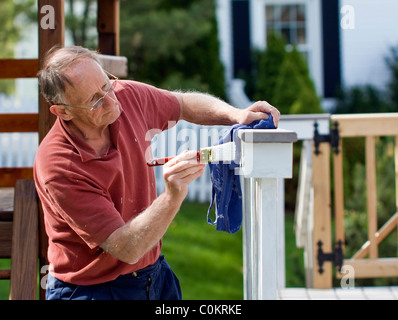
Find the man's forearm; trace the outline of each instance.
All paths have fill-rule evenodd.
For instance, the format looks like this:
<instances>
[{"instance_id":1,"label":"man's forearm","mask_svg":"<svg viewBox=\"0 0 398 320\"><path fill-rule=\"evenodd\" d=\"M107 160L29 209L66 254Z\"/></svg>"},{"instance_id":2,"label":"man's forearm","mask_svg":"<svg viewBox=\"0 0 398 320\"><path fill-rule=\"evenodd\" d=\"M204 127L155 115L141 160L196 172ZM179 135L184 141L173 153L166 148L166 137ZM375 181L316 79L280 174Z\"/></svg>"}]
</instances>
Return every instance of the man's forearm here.
<instances>
[{"instance_id":1,"label":"man's forearm","mask_svg":"<svg viewBox=\"0 0 398 320\"><path fill-rule=\"evenodd\" d=\"M180 119L186 120L186 121L202 125L231 125L238 122L238 114L242 111L235 108L220 99L205 93L188 92L186 93L175 93L180 103L181 111Z\"/></svg>"},{"instance_id":2,"label":"man's forearm","mask_svg":"<svg viewBox=\"0 0 398 320\"><path fill-rule=\"evenodd\" d=\"M180 93L176 92L175 94L180 103L180 119L197 124L204 125L231 125L239 123L240 124L249 124L256 120L264 119L268 119L270 113L273 117L275 127L277 127L279 122L280 112L266 101L258 101L253 103L252 105L245 109L239 109L232 106L222 100L210 95L202 93Z\"/></svg>"},{"instance_id":3,"label":"man's forearm","mask_svg":"<svg viewBox=\"0 0 398 320\"><path fill-rule=\"evenodd\" d=\"M137 262L143 255L156 245L166 232L168 227L174 218L180 207L181 202L174 200L165 193L163 193L144 211L139 215L128 222L123 226L112 233L108 238L101 246L106 251L118 259L124 262L133 264Z\"/></svg>"}]
</instances>

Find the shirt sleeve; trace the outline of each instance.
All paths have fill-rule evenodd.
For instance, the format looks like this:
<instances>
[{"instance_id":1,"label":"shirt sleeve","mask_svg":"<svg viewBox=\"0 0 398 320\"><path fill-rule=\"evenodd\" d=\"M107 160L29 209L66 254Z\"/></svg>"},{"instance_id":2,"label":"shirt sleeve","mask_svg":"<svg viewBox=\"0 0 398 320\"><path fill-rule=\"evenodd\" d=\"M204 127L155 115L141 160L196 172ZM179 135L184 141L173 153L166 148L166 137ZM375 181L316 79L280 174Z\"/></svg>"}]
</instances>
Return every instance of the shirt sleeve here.
<instances>
[{"instance_id":1,"label":"shirt sleeve","mask_svg":"<svg viewBox=\"0 0 398 320\"><path fill-rule=\"evenodd\" d=\"M49 181L46 185L46 192L53 207L54 214L59 215L66 224L92 249L99 246L117 229L125 224L120 214L115 208L113 203L109 197L100 189L83 179L75 179L72 173L71 177L59 179ZM62 233L62 223L57 226Z\"/></svg>"},{"instance_id":2,"label":"shirt sleeve","mask_svg":"<svg viewBox=\"0 0 398 320\"><path fill-rule=\"evenodd\" d=\"M132 112L139 113L134 116L138 119L140 118L145 120L148 130L153 129L157 129L166 130L172 126L171 122L177 123L180 116L180 105L178 100L174 94L167 90L157 88L147 84L135 81L123 81L123 84L120 90L116 92L123 106L127 108L132 108Z\"/></svg>"}]
</instances>

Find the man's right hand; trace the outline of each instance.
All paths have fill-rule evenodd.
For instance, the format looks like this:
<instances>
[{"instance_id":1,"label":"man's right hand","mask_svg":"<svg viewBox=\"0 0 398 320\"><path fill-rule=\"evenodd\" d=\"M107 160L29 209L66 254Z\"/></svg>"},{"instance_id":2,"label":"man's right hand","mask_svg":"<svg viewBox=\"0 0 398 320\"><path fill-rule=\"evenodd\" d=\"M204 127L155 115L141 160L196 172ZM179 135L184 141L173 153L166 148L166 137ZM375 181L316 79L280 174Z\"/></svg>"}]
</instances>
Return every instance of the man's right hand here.
<instances>
[{"instance_id":1,"label":"man's right hand","mask_svg":"<svg viewBox=\"0 0 398 320\"><path fill-rule=\"evenodd\" d=\"M197 162L197 151L191 151L185 151L175 157L164 165L163 170L163 176L165 180L166 188L165 192L176 199L182 202L186 196L188 191L188 184L196 179L202 175L204 171L205 164Z\"/></svg>"}]
</instances>

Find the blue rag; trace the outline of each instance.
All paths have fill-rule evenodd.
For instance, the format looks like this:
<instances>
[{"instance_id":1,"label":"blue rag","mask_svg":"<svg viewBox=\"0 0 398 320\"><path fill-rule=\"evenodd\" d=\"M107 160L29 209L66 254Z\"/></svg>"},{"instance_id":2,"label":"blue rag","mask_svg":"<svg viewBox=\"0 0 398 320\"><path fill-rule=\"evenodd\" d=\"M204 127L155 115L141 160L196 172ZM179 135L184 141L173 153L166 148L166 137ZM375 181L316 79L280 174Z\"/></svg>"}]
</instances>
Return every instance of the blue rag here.
<instances>
[{"instance_id":1,"label":"blue rag","mask_svg":"<svg viewBox=\"0 0 398 320\"><path fill-rule=\"evenodd\" d=\"M224 231L232 234L237 232L241 228L242 220L242 194L239 174L235 174L235 168L239 167L240 153L240 148L237 147L235 161L229 162L225 164L221 161L217 163L209 163L210 175L212 186L212 196L207 215L207 220L209 224L216 225L216 231ZM241 129L275 129L273 118L269 113L269 119L265 120L257 120L248 125L243 125L239 124L232 126L228 132L220 139L219 144L221 144L232 141L238 143L237 132ZM215 202L216 203L215 210L216 217L214 223L210 217L210 212Z\"/></svg>"}]
</instances>

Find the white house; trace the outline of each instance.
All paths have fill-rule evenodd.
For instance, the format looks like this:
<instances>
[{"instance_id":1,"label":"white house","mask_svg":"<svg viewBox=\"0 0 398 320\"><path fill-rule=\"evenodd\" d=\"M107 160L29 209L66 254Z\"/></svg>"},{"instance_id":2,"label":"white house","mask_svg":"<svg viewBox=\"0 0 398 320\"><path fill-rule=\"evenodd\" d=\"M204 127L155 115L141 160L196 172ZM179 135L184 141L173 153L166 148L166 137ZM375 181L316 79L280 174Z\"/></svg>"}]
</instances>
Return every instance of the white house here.
<instances>
[{"instance_id":1,"label":"white house","mask_svg":"<svg viewBox=\"0 0 398 320\"><path fill-rule=\"evenodd\" d=\"M219 37L221 45L221 58L224 64L227 83L231 86L235 85L234 80L241 69L248 70L250 63L250 52L252 48L264 49L267 45L267 34L272 30L279 32L284 35L290 44L295 44L300 51L304 53L307 58L311 76L315 84L318 95L322 97L326 108L331 99L335 96L336 90L339 86L347 87L358 85L370 84L383 89L389 80L389 71L385 62L385 57L389 55L391 46L398 46L398 1L394 0L217 0L217 13L219 29Z\"/></svg>"}]
</instances>

